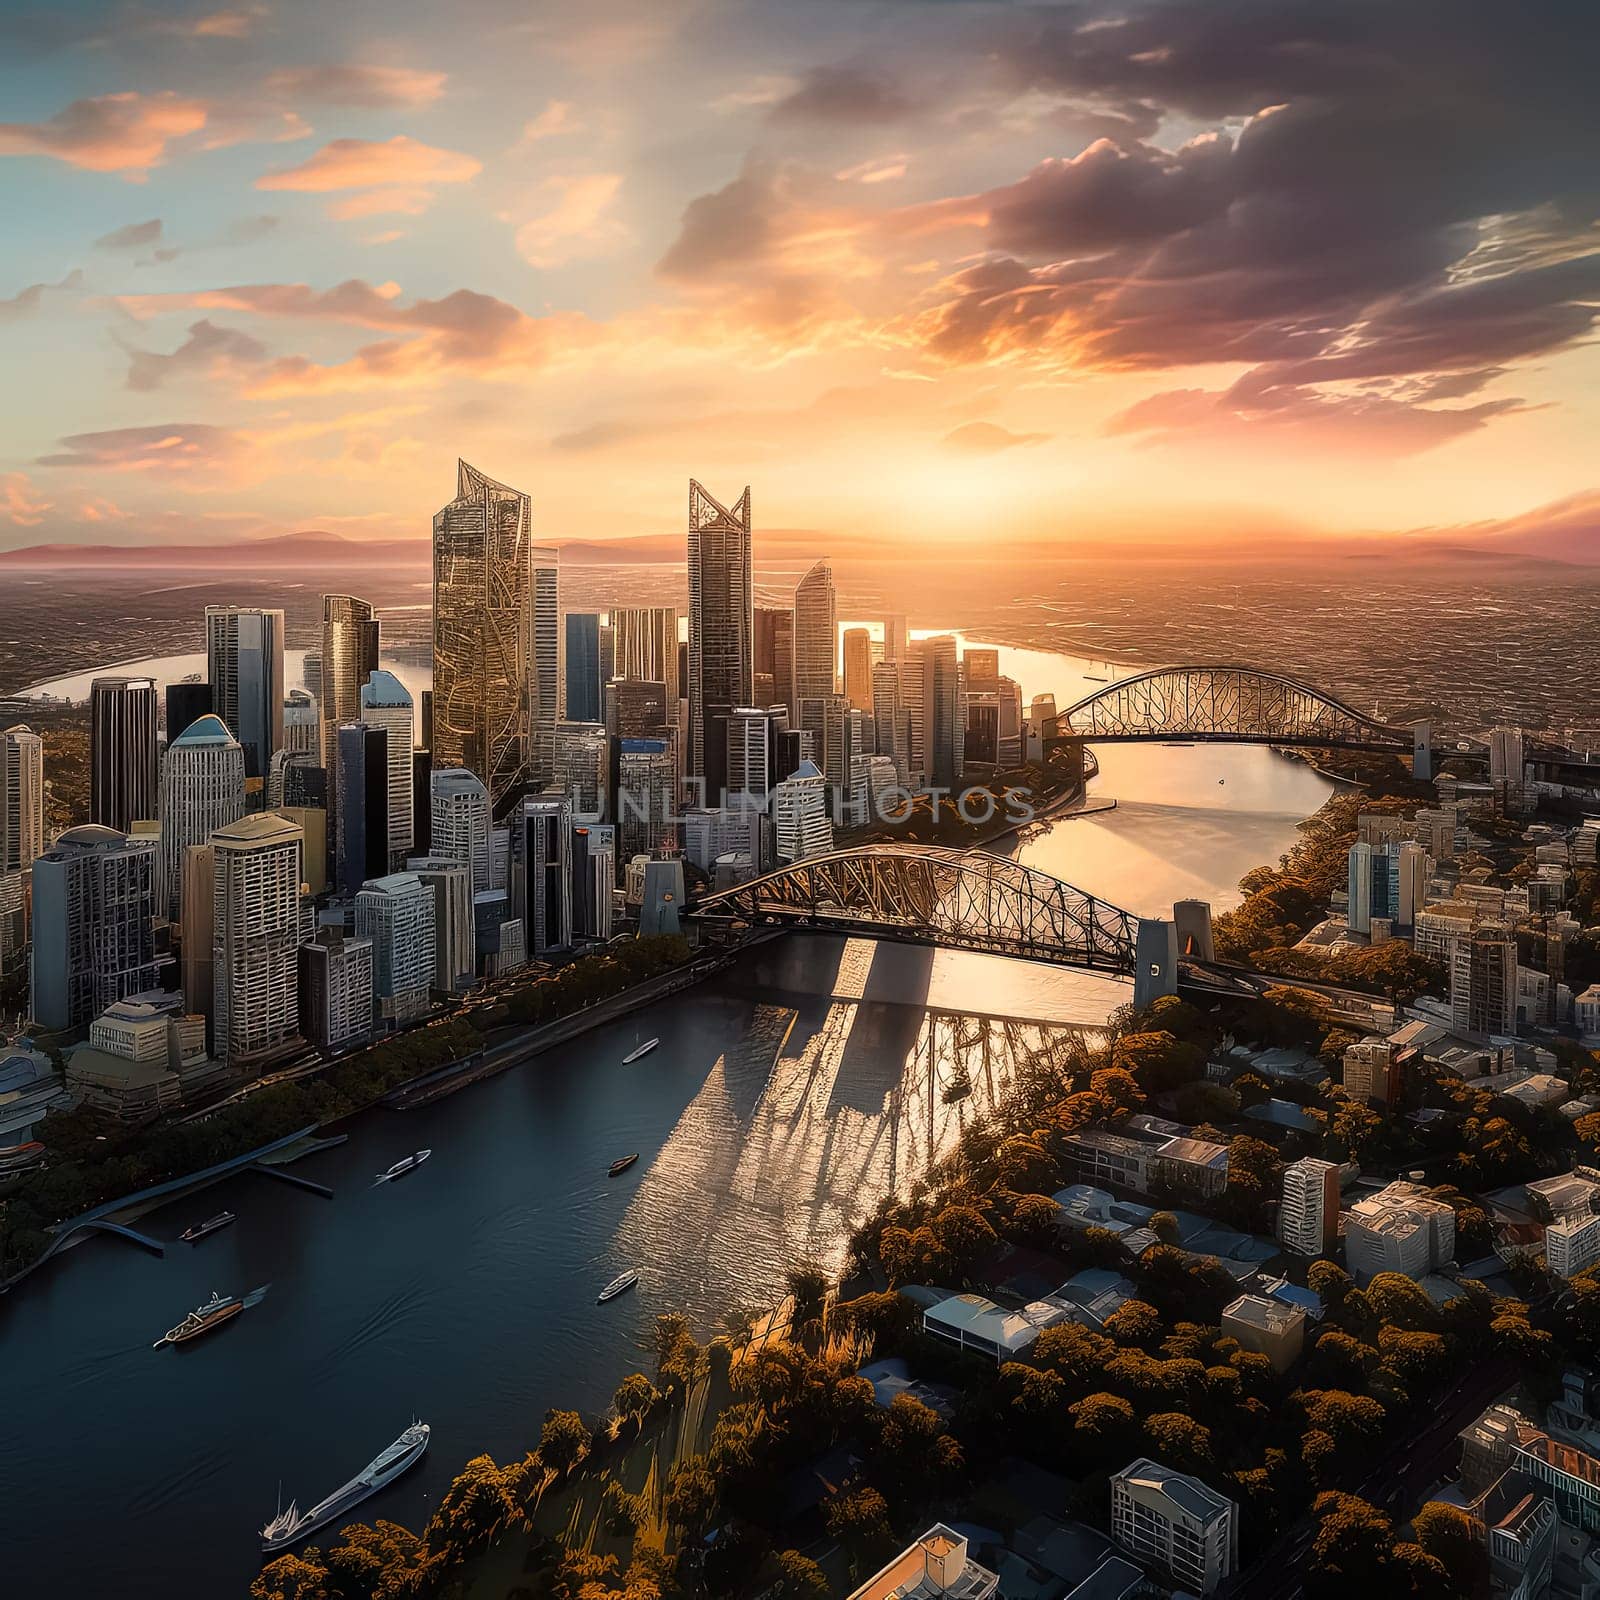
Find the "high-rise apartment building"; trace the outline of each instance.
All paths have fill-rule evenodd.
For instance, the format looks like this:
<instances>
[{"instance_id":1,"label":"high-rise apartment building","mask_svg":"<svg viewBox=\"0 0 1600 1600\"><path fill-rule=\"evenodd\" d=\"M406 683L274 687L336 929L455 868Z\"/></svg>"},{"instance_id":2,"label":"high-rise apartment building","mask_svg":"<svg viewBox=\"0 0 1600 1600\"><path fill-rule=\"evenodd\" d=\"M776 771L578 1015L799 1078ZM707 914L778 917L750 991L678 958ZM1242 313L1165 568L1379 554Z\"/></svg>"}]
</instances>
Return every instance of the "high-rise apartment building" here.
<instances>
[{"instance_id":1,"label":"high-rise apartment building","mask_svg":"<svg viewBox=\"0 0 1600 1600\"><path fill-rule=\"evenodd\" d=\"M423 856L409 858L405 865L434 896L434 942L435 954L433 988L446 992L470 989L475 970L475 931L471 874L467 863L452 857Z\"/></svg>"},{"instance_id":2,"label":"high-rise apartment building","mask_svg":"<svg viewBox=\"0 0 1600 1600\"><path fill-rule=\"evenodd\" d=\"M26 870L45 847L45 800L43 744L39 736L20 723L0 733L0 873Z\"/></svg>"},{"instance_id":3,"label":"high-rise apartment building","mask_svg":"<svg viewBox=\"0 0 1600 1600\"><path fill-rule=\"evenodd\" d=\"M908 781L918 786L928 781L929 761L929 681L931 670L927 640L915 640L908 644L906 654L900 658L900 691L908 728Z\"/></svg>"},{"instance_id":4,"label":"high-rise apartment building","mask_svg":"<svg viewBox=\"0 0 1600 1600\"><path fill-rule=\"evenodd\" d=\"M334 850L334 889L342 899L352 898L368 879L385 875L389 868L390 773L388 732L384 728L355 721L337 728L337 804Z\"/></svg>"},{"instance_id":5,"label":"high-rise apartment building","mask_svg":"<svg viewBox=\"0 0 1600 1600\"><path fill-rule=\"evenodd\" d=\"M325 1054L335 1054L366 1043L371 1037L373 1021L373 941L367 937L346 935L342 929L324 928L298 950L301 1028L307 1041Z\"/></svg>"},{"instance_id":6,"label":"high-rise apartment building","mask_svg":"<svg viewBox=\"0 0 1600 1600\"><path fill-rule=\"evenodd\" d=\"M844 692L851 705L869 715L873 709L874 682L871 634L865 627L854 627L845 630L842 637L843 681Z\"/></svg>"},{"instance_id":7,"label":"high-rise apartment building","mask_svg":"<svg viewBox=\"0 0 1600 1600\"><path fill-rule=\"evenodd\" d=\"M388 866L396 866L413 849L413 753L415 732L413 699L397 677L384 669L374 669L361 689L359 719L364 726L382 729L386 733Z\"/></svg>"},{"instance_id":8,"label":"high-rise apartment building","mask_svg":"<svg viewBox=\"0 0 1600 1600\"><path fill-rule=\"evenodd\" d=\"M463 861L470 866L474 893L490 888L490 807L488 790L475 773L463 768L435 768L431 781L431 854Z\"/></svg>"},{"instance_id":9,"label":"high-rise apartment building","mask_svg":"<svg viewBox=\"0 0 1600 1600\"><path fill-rule=\"evenodd\" d=\"M209 680L214 709L244 750L247 777L266 780L273 755L283 744L284 658L285 613L281 610L208 605L205 613Z\"/></svg>"},{"instance_id":10,"label":"high-rise apartment building","mask_svg":"<svg viewBox=\"0 0 1600 1600\"><path fill-rule=\"evenodd\" d=\"M523 921L527 955L537 960L571 947L573 930L571 851L572 810L568 798L562 794L548 793L524 798L514 821L511 914Z\"/></svg>"},{"instance_id":11,"label":"high-rise apartment building","mask_svg":"<svg viewBox=\"0 0 1600 1600\"><path fill-rule=\"evenodd\" d=\"M604 942L612 936L614 896L616 881L616 829L614 825L578 823L573 827L571 844L573 931L576 939Z\"/></svg>"},{"instance_id":12,"label":"high-rise apartment building","mask_svg":"<svg viewBox=\"0 0 1600 1600\"><path fill-rule=\"evenodd\" d=\"M54 1031L83 1027L108 1006L132 994L157 986L159 969L154 938L156 855L154 838L130 837L116 830L91 824L63 831L52 847L32 860L33 937L30 1014L41 1030Z\"/></svg>"},{"instance_id":13,"label":"high-rise apartment building","mask_svg":"<svg viewBox=\"0 0 1600 1600\"><path fill-rule=\"evenodd\" d=\"M772 796L775 852L781 862L790 862L829 852L833 846L833 827L830 813L827 781L816 764L807 761L774 787Z\"/></svg>"},{"instance_id":14,"label":"high-rise apartment building","mask_svg":"<svg viewBox=\"0 0 1600 1600\"><path fill-rule=\"evenodd\" d=\"M321 765L321 714L314 697L304 688L291 688L285 697L283 710L284 722L284 744L274 755L274 766L280 757L298 758L310 765Z\"/></svg>"},{"instance_id":15,"label":"high-rise apartment building","mask_svg":"<svg viewBox=\"0 0 1600 1600\"><path fill-rule=\"evenodd\" d=\"M959 783L963 769L964 724L961 714L959 673L956 639L950 635L940 635L921 642L923 647L923 712L925 729L927 781L934 787L953 788Z\"/></svg>"},{"instance_id":16,"label":"high-rise apartment building","mask_svg":"<svg viewBox=\"0 0 1600 1600\"><path fill-rule=\"evenodd\" d=\"M1177 1472L1145 1457L1133 1462L1112 1477L1112 1534L1116 1542L1142 1562L1161 1569L1195 1594L1212 1595L1235 1570L1238 1560L1238 1507L1196 1477Z\"/></svg>"},{"instance_id":17,"label":"high-rise apartment building","mask_svg":"<svg viewBox=\"0 0 1600 1600\"><path fill-rule=\"evenodd\" d=\"M458 463L457 495L434 518L434 662L430 743L436 768L470 770L484 782L496 818L508 812L528 780L531 765L534 652L533 558L529 496L490 479L463 461ZM551 725L554 719L554 681L552 676Z\"/></svg>"},{"instance_id":18,"label":"high-rise apartment building","mask_svg":"<svg viewBox=\"0 0 1600 1600\"><path fill-rule=\"evenodd\" d=\"M766 806L773 782L774 714L770 709L734 707L727 722L727 797L729 805L752 804L762 808Z\"/></svg>"},{"instance_id":19,"label":"high-rise apartment building","mask_svg":"<svg viewBox=\"0 0 1600 1600\"><path fill-rule=\"evenodd\" d=\"M687 773L705 780L708 792L717 793L724 787L723 758L726 746L719 724L735 707L751 704L753 684L753 620L751 500L749 487L730 509L718 503L698 482L690 481L688 549L689 610L688 657L689 747L687 753Z\"/></svg>"},{"instance_id":20,"label":"high-rise apartment building","mask_svg":"<svg viewBox=\"0 0 1600 1600\"><path fill-rule=\"evenodd\" d=\"M1474 1035L1511 1036L1517 1032L1517 948L1514 933L1506 923L1484 922L1448 942L1449 995L1454 1028Z\"/></svg>"},{"instance_id":21,"label":"high-rise apartment building","mask_svg":"<svg viewBox=\"0 0 1600 1600\"><path fill-rule=\"evenodd\" d=\"M529 696L530 741L529 782L535 785L548 785L554 772L556 726L560 718L562 652L559 574L559 552L555 547L536 545L531 548L532 575L531 580L532 609Z\"/></svg>"},{"instance_id":22,"label":"high-rise apartment building","mask_svg":"<svg viewBox=\"0 0 1600 1600\"><path fill-rule=\"evenodd\" d=\"M298 949L306 932L302 892L303 835L300 828L278 814L257 812L214 832L210 840L213 857L213 1051L228 1064L262 1067L294 1047L299 1040Z\"/></svg>"},{"instance_id":23,"label":"high-rise apartment building","mask_svg":"<svg viewBox=\"0 0 1600 1600\"><path fill-rule=\"evenodd\" d=\"M617 768L618 807L617 819L623 859L677 848L676 800L677 796L677 768L672 742L665 739L623 738L618 741Z\"/></svg>"},{"instance_id":24,"label":"high-rise apartment building","mask_svg":"<svg viewBox=\"0 0 1600 1600\"><path fill-rule=\"evenodd\" d=\"M678 610L671 607L614 609L610 614L613 633L614 666L605 681L612 678L660 682L663 688L667 717L676 722L677 704L683 693L679 672Z\"/></svg>"},{"instance_id":25,"label":"high-rise apartment building","mask_svg":"<svg viewBox=\"0 0 1600 1600\"><path fill-rule=\"evenodd\" d=\"M434 893L413 872L398 872L367 881L355 898L355 925L357 934L373 941L373 996L375 1019L380 1029L391 1030L410 1024L426 1014L435 965Z\"/></svg>"},{"instance_id":26,"label":"high-rise apartment building","mask_svg":"<svg viewBox=\"0 0 1600 1600\"><path fill-rule=\"evenodd\" d=\"M90 821L126 833L136 820L153 820L157 814L158 770L159 693L154 679L138 676L106 676L93 679L90 692Z\"/></svg>"},{"instance_id":27,"label":"high-rise apartment building","mask_svg":"<svg viewBox=\"0 0 1600 1600\"><path fill-rule=\"evenodd\" d=\"M609 793L609 742L604 724L598 721L564 721L557 726L555 768L552 787L567 796L575 819L597 821L604 815Z\"/></svg>"},{"instance_id":28,"label":"high-rise apartment building","mask_svg":"<svg viewBox=\"0 0 1600 1600\"><path fill-rule=\"evenodd\" d=\"M380 625L371 603L350 595L324 594L320 641L319 686L314 692L319 711L319 764L332 773L337 763L337 728L359 720L361 707L360 692L369 675L379 667Z\"/></svg>"},{"instance_id":29,"label":"high-rise apartment building","mask_svg":"<svg viewBox=\"0 0 1600 1600\"><path fill-rule=\"evenodd\" d=\"M159 810L161 829L158 904L164 917L181 923L185 871L191 849L205 845L214 831L243 817L246 805L244 750L218 716L207 715L192 723L168 744L162 763Z\"/></svg>"},{"instance_id":30,"label":"high-rise apartment building","mask_svg":"<svg viewBox=\"0 0 1600 1600\"><path fill-rule=\"evenodd\" d=\"M794 616L792 608L756 606L754 610L754 672L757 683L764 676L771 679L769 704L792 706L794 693L793 672L793 630ZM763 704L758 694L754 703Z\"/></svg>"},{"instance_id":31,"label":"high-rise apartment building","mask_svg":"<svg viewBox=\"0 0 1600 1600\"><path fill-rule=\"evenodd\" d=\"M1320 1256L1330 1254L1337 1244L1339 1203L1338 1167L1333 1163L1307 1156L1284 1167L1278 1223L1278 1237L1287 1249L1301 1255Z\"/></svg>"},{"instance_id":32,"label":"high-rise apartment building","mask_svg":"<svg viewBox=\"0 0 1600 1600\"><path fill-rule=\"evenodd\" d=\"M599 722L602 712L601 636L601 616L595 612L568 612L564 619L564 719L573 722Z\"/></svg>"},{"instance_id":33,"label":"high-rise apartment building","mask_svg":"<svg viewBox=\"0 0 1600 1600\"><path fill-rule=\"evenodd\" d=\"M821 735L821 706L834 694L837 683L837 600L831 565L826 560L816 562L796 586L794 608L794 671L797 724Z\"/></svg>"}]
</instances>

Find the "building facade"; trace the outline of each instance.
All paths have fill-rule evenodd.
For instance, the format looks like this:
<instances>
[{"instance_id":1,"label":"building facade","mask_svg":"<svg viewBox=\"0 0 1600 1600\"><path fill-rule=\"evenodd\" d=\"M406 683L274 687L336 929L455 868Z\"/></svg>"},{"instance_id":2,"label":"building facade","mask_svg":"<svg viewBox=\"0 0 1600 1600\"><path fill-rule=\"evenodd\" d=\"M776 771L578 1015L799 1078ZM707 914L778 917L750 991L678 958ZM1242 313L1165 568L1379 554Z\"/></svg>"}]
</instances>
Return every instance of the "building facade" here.
<instances>
[{"instance_id":1,"label":"building facade","mask_svg":"<svg viewBox=\"0 0 1600 1600\"><path fill-rule=\"evenodd\" d=\"M414 874L434 895L434 939L435 955L433 987L443 992L463 991L471 986L476 969L472 879L468 863L450 857L426 856L408 858L404 870Z\"/></svg>"},{"instance_id":2,"label":"building facade","mask_svg":"<svg viewBox=\"0 0 1600 1600\"><path fill-rule=\"evenodd\" d=\"M323 1053L334 1054L366 1043L371 1038L373 1022L373 944L370 938L346 935L341 929L321 929L311 941L299 947L300 1004L302 1031L307 1041Z\"/></svg>"},{"instance_id":3,"label":"building facade","mask_svg":"<svg viewBox=\"0 0 1600 1600\"><path fill-rule=\"evenodd\" d=\"M162 763L159 815L161 824L159 902L167 919L181 923L183 907L183 873L192 848L205 845L214 831L240 819L246 806L244 750L219 717L209 714L192 723L168 745Z\"/></svg>"},{"instance_id":4,"label":"building facade","mask_svg":"<svg viewBox=\"0 0 1600 1600\"><path fill-rule=\"evenodd\" d=\"M602 712L601 617L598 612L568 612L564 619L564 697L562 715L566 721L593 723L600 721Z\"/></svg>"},{"instance_id":5,"label":"building facade","mask_svg":"<svg viewBox=\"0 0 1600 1600\"><path fill-rule=\"evenodd\" d=\"M717 725L736 706L750 705L753 697L753 612L751 495L748 487L731 507L723 506L691 479L689 497L688 554L689 605L687 690L689 722L688 774L705 779L710 793L723 788L722 755L726 743Z\"/></svg>"},{"instance_id":6,"label":"building facade","mask_svg":"<svg viewBox=\"0 0 1600 1600\"><path fill-rule=\"evenodd\" d=\"M160 699L155 681L149 677L109 676L93 679L90 694L90 822L128 832L136 820L152 820L157 814Z\"/></svg>"},{"instance_id":7,"label":"building facade","mask_svg":"<svg viewBox=\"0 0 1600 1600\"><path fill-rule=\"evenodd\" d=\"M1305 1256L1323 1256L1331 1253L1337 1244L1339 1205L1338 1167L1333 1163L1306 1156L1284 1167L1278 1223L1278 1237L1286 1249Z\"/></svg>"},{"instance_id":8,"label":"building facade","mask_svg":"<svg viewBox=\"0 0 1600 1600\"><path fill-rule=\"evenodd\" d=\"M470 867L474 893L490 888L490 798L485 784L472 772L464 768L434 768L431 780L431 854L463 861Z\"/></svg>"},{"instance_id":9,"label":"building facade","mask_svg":"<svg viewBox=\"0 0 1600 1600\"><path fill-rule=\"evenodd\" d=\"M30 728L18 723L0 734L0 873L26 871L45 847L45 802L43 741Z\"/></svg>"},{"instance_id":10,"label":"building facade","mask_svg":"<svg viewBox=\"0 0 1600 1600\"><path fill-rule=\"evenodd\" d=\"M355 925L357 934L373 941L373 1015L379 1028L385 1031L403 1027L426 1016L435 963L434 895L413 872L399 872L378 877L365 884L355 898Z\"/></svg>"},{"instance_id":11,"label":"building facade","mask_svg":"<svg viewBox=\"0 0 1600 1600\"><path fill-rule=\"evenodd\" d=\"M382 728L386 736L386 767L388 867L396 864L413 850L413 754L415 731L413 699L393 673L374 668L360 691L360 722L368 727Z\"/></svg>"},{"instance_id":12,"label":"building facade","mask_svg":"<svg viewBox=\"0 0 1600 1600\"><path fill-rule=\"evenodd\" d=\"M1198 1479L1144 1457L1131 1463L1111 1478L1113 1539L1140 1561L1159 1568L1202 1597L1214 1593L1234 1571L1238 1562L1238 1507Z\"/></svg>"},{"instance_id":13,"label":"building facade","mask_svg":"<svg viewBox=\"0 0 1600 1600\"><path fill-rule=\"evenodd\" d=\"M273 753L283 745L284 661L285 618L282 610L208 605L205 615L207 644L207 674L214 710L244 750L247 778L265 780L270 770Z\"/></svg>"}]
</instances>

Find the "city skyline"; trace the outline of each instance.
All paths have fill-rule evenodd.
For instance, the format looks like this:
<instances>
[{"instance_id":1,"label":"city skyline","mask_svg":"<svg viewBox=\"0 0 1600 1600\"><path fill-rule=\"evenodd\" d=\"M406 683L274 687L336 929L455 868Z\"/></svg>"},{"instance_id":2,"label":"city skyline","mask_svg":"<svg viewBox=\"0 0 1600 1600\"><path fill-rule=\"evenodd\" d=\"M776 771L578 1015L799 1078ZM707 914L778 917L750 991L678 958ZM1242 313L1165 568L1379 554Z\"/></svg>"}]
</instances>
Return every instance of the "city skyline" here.
<instances>
[{"instance_id":1,"label":"city skyline","mask_svg":"<svg viewBox=\"0 0 1600 1600\"><path fill-rule=\"evenodd\" d=\"M1595 258L1589 244L1600 121L1577 66L1597 26L1592 10L1556 0L1521 8L1415 0L1366 16L1357 52L1344 6L1219 0L1062 7L889 3L873 13L706 0L554 5L532 19L500 0L472 0L448 29L421 7L344 6L333 19L293 4L225 11L180 3L147 12L85 0L3 26L0 192L18 227L0 294L0 335L11 358L52 376L9 407L0 466L0 549L44 543L219 543L314 528L349 537L426 538L417 510L466 446L537 500L536 537L555 543L671 534L676 479L759 474L772 530L843 558L874 543L898 557L975 538L1051 551L1429 529L1580 551L1598 504L1590 454ZM695 97L677 87L711 48L722 86Z\"/></svg>"}]
</instances>

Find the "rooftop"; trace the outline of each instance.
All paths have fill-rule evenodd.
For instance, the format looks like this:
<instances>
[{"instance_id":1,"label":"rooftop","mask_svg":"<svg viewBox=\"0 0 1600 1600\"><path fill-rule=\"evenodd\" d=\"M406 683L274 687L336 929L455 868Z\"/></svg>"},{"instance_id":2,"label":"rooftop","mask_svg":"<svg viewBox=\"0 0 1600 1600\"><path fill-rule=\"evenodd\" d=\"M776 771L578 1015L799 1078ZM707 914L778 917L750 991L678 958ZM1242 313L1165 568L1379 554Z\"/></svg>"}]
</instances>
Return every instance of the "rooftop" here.
<instances>
[{"instance_id":1,"label":"rooftop","mask_svg":"<svg viewBox=\"0 0 1600 1600\"><path fill-rule=\"evenodd\" d=\"M968 1559L966 1540L945 1524L935 1524L893 1561L853 1592L849 1600L936 1600L947 1595L953 1600L978 1600L995 1592L997 1576Z\"/></svg>"},{"instance_id":2,"label":"rooftop","mask_svg":"<svg viewBox=\"0 0 1600 1600\"><path fill-rule=\"evenodd\" d=\"M236 743L221 719L213 714L206 714L192 722L171 743L172 748L180 745L188 747L205 745L223 747Z\"/></svg>"},{"instance_id":3,"label":"rooftop","mask_svg":"<svg viewBox=\"0 0 1600 1600\"><path fill-rule=\"evenodd\" d=\"M1224 1322L1237 1322L1274 1334L1286 1333L1305 1318L1305 1311L1299 1307L1275 1299L1252 1294L1242 1294L1224 1308L1222 1315Z\"/></svg>"},{"instance_id":4,"label":"rooftop","mask_svg":"<svg viewBox=\"0 0 1600 1600\"><path fill-rule=\"evenodd\" d=\"M1114 1481L1120 1481L1165 1495L1185 1512L1203 1523L1212 1521L1232 1509L1232 1503L1212 1490L1199 1479L1176 1471L1147 1458L1139 1458L1115 1475Z\"/></svg>"}]
</instances>

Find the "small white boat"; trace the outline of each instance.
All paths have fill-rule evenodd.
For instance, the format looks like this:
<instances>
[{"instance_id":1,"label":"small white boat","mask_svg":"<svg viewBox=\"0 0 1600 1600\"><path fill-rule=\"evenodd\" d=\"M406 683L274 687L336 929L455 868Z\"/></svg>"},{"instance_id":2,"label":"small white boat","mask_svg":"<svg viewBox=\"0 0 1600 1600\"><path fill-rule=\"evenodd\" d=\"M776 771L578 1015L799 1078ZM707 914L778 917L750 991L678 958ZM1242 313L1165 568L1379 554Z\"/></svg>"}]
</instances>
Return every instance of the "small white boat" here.
<instances>
[{"instance_id":1,"label":"small white boat","mask_svg":"<svg viewBox=\"0 0 1600 1600\"><path fill-rule=\"evenodd\" d=\"M427 1160L431 1154L431 1148L424 1148L395 1162L387 1171L376 1176L376 1182L382 1183L398 1178L413 1170Z\"/></svg>"},{"instance_id":2,"label":"small white boat","mask_svg":"<svg viewBox=\"0 0 1600 1600\"><path fill-rule=\"evenodd\" d=\"M597 1304L603 1304L615 1298L636 1285L639 1275L636 1271L631 1269L622 1273L604 1288L597 1297Z\"/></svg>"},{"instance_id":3,"label":"small white boat","mask_svg":"<svg viewBox=\"0 0 1600 1600\"><path fill-rule=\"evenodd\" d=\"M640 1045L633 1051L623 1058L623 1064L632 1064L658 1047L660 1043L659 1038L653 1038Z\"/></svg>"},{"instance_id":4,"label":"small white boat","mask_svg":"<svg viewBox=\"0 0 1600 1600\"><path fill-rule=\"evenodd\" d=\"M301 1541L329 1523L343 1517L370 1496L386 1487L419 1461L429 1445L430 1425L415 1421L358 1475L303 1514L293 1501L261 1529L262 1552L274 1553Z\"/></svg>"}]
</instances>

